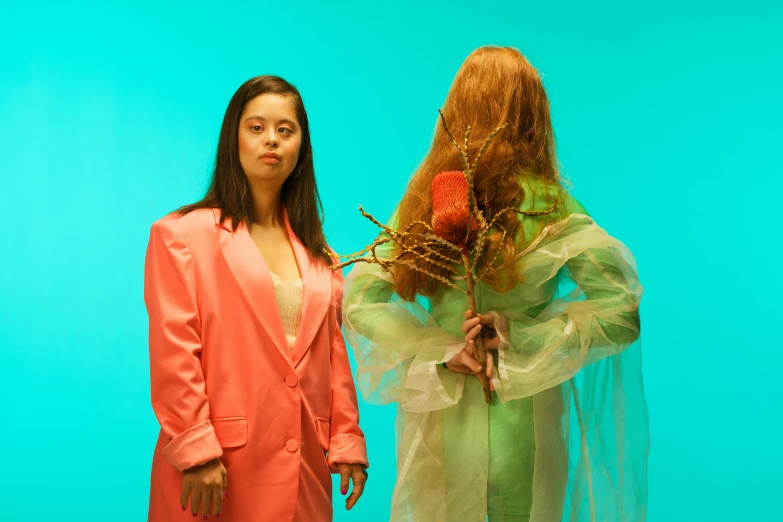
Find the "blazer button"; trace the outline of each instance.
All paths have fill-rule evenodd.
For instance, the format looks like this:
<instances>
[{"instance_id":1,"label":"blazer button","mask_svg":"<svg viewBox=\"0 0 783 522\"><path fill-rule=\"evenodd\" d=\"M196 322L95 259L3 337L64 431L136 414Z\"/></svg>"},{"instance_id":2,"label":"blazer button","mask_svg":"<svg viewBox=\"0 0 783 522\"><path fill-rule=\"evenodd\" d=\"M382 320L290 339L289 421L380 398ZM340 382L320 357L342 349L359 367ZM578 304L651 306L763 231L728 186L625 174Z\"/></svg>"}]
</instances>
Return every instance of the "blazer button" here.
<instances>
[{"instance_id":1,"label":"blazer button","mask_svg":"<svg viewBox=\"0 0 783 522\"><path fill-rule=\"evenodd\" d=\"M293 388L294 387L298 384L298 380L296 376L292 374L286 377L285 381L288 386Z\"/></svg>"},{"instance_id":2,"label":"blazer button","mask_svg":"<svg viewBox=\"0 0 783 522\"><path fill-rule=\"evenodd\" d=\"M286 444L286 448L289 452L293 453L297 451L299 444L296 440L290 439Z\"/></svg>"}]
</instances>

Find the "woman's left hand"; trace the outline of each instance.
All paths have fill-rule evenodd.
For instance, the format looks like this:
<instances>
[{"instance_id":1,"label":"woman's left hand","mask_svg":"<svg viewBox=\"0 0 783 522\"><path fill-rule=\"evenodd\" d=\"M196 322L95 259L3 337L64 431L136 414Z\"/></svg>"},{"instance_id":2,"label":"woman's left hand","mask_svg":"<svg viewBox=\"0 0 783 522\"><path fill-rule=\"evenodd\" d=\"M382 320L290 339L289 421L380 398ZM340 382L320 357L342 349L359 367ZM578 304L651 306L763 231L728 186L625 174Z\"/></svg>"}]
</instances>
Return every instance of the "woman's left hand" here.
<instances>
[{"instance_id":1,"label":"woman's left hand","mask_svg":"<svg viewBox=\"0 0 783 522\"><path fill-rule=\"evenodd\" d=\"M481 336L482 346L485 352L486 375L489 380L490 391L496 391L492 379L494 371L494 362L493 355L487 351L499 349L500 340L495 328L495 317L492 315L484 315L478 314L477 317L473 317L473 313L469 310L465 312L465 321L463 324L462 329L466 336L465 338L468 344L468 350L474 353L477 352L476 337Z\"/></svg>"},{"instance_id":2,"label":"woman's left hand","mask_svg":"<svg viewBox=\"0 0 783 522\"><path fill-rule=\"evenodd\" d=\"M348 493L349 480L353 480L353 489L350 496L346 500L346 509L349 510L357 503L363 492L368 476L365 466L360 464L337 464L338 471L341 477L340 490L343 495Z\"/></svg>"},{"instance_id":3,"label":"woman's left hand","mask_svg":"<svg viewBox=\"0 0 783 522\"><path fill-rule=\"evenodd\" d=\"M486 315L478 314L477 317L473 317L473 313L469 310L465 312L465 321L462 327L463 333L466 334L465 340L468 342L475 341L476 337L481 333L482 345L485 350L491 350L498 349L500 344L500 340L495 328L495 317L492 315Z\"/></svg>"}]
</instances>

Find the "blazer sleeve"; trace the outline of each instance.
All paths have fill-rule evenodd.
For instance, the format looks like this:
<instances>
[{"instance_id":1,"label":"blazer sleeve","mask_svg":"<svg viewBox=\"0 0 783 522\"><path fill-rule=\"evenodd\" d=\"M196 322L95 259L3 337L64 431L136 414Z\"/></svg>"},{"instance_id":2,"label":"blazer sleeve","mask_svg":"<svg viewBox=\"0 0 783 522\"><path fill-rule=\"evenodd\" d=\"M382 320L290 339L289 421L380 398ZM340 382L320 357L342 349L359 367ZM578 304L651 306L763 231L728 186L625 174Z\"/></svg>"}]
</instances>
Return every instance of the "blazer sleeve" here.
<instances>
[{"instance_id":1,"label":"blazer sleeve","mask_svg":"<svg viewBox=\"0 0 783 522\"><path fill-rule=\"evenodd\" d=\"M359 426L359 417L357 395L347 354L346 346L342 333L342 316L341 312L343 277L340 271L336 270L333 277L333 297L336 303L332 328L334 335L332 342L330 361L331 369L331 382L332 404L328 461L332 473L337 473L336 464L361 464L369 468L364 435Z\"/></svg>"},{"instance_id":2,"label":"blazer sleeve","mask_svg":"<svg viewBox=\"0 0 783 522\"><path fill-rule=\"evenodd\" d=\"M200 360L201 350L199 309L197 304L196 281L194 261L185 239L168 221L158 221L152 227L145 262L144 285L144 298L149 317L149 345L152 407L163 432L170 440L163 450L163 454L177 470L182 471L221 456L222 452L210 421L210 411L205 389L205 381Z\"/></svg>"}]
</instances>

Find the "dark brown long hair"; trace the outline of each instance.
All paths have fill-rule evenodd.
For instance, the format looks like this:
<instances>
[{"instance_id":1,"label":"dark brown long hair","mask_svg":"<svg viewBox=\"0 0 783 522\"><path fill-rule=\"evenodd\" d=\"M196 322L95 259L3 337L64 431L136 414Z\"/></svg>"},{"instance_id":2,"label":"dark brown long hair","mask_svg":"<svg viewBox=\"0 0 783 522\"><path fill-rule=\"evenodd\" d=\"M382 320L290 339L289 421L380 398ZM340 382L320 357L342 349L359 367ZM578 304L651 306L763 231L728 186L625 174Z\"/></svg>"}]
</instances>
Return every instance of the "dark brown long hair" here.
<instances>
[{"instance_id":1,"label":"dark brown long hair","mask_svg":"<svg viewBox=\"0 0 783 522\"><path fill-rule=\"evenodd\" d=\"M512 47L480 47L468 56L455 76L442 110L451 131L457 136L463 135L468 125L472 128L469 155L473 159L484 141L497 126L504 123L509 124L496 137L478 165L474 178L476 198L480 208L486 213L487 208L497 211L507 207L519 208L525 195L520 184L520 178L537 179L555 184L559 183L554 137L548 99L538 72L520 52ZM442 123L438 120L431 148L411 180L399 208L399 230L405 230L415 221L430 223L432 211L432 180L439 172L463 169L459 154L445 132ZM501 243L501 233L495 233L478 266L482 273L498 249L502 249L501 259L486 277L489 284L501 291L511 288L519 281L512 259L519 249L520 221L514 213L508 212L498 221L509 232L506 241ZM393 270L395 291L405 299L411 300L417 295L433 295L438 287L438 281L401 264ZM448 278L445 269L428 264L426 270ZM420 264L427 263L412 257L410 261Z\"/></svg>"},{"instance_id":2,"label":"dark brown long hair","mask_svg":"<svg viewBox=\"0 0 783 522\"><path fill-rule=\"evenodd\" d=\"M311 258L329 263L330 259L324 250L328 248L323 232L322 221L323 209L315 178L312 147L307 114L299 91L290 83L279 77L266 75L253 78L245 82L232 96L225 113L220 133L211 184L204 198L197 202L178 209L178 214L183 215L198 209L211 208L219 209L221 213L220 224L229 219L235 229L242 222L249 224L253 221L253 200L249 184L240 162L238 148L238 130L241 116L247 103L258 96L265 94L274 94L290 96L294 103L296 113L302 133L302 138L298 160L292 173L283 184L280 201L287 211L291 227L307 249Z\"/></svg>"}]
</instances>

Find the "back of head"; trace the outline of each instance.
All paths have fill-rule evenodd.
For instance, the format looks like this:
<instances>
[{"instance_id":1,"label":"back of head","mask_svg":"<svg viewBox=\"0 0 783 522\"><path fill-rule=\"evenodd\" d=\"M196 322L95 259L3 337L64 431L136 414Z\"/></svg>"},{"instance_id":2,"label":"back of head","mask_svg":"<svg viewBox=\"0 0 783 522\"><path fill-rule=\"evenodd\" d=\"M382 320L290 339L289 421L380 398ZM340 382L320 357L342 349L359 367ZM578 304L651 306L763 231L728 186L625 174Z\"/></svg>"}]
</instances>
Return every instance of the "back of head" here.
<instances>
[{"instance_id":1,"label":"back of head","mask_svg":"<svg viewBox=\"0 0 783 522\"><path fill-rule=\"evenodd\" d=\"M508 207L519 207L524 196L518 180L523 177L556 183L559 179L548 99L538 72L518 50L508 47L487 46L477 49L468 56L455 76L442 110L448 126L458 141L471 126L469 157L474 158L484 142L500 124L508 124L495 138L483 156L476 170L474 180L476 196L480 208L498 210ZM415 221L430 222L432 210L431 184L433 179L439 172L462 169L461 159L439 119L431 148L410 182L399 208L399 227L404 230ZM407 300L418 295L432 295L438 287L434 280L415 270L402 266L394 271L396 292ZM503 245L499 235L493 236L493 248L503 248L506 261L516 252L515 241L519 227L518 219L510 212L499 222L510 233ZM498 289L509 288L515 284L514 268L506 262L491 271L487 281ZM439 268L427 265L426 269L439 274ZM481 259L478 266L485 266L490 261ZM411 257L411 261L425 265L421 260Z\"/></svg>"}]
</instances>

